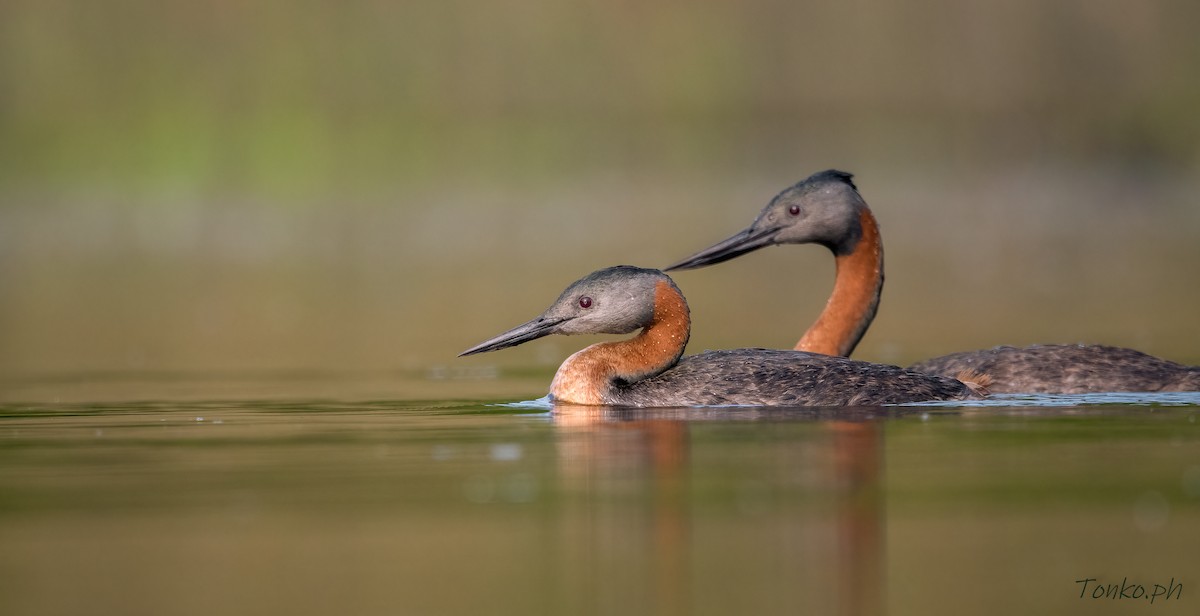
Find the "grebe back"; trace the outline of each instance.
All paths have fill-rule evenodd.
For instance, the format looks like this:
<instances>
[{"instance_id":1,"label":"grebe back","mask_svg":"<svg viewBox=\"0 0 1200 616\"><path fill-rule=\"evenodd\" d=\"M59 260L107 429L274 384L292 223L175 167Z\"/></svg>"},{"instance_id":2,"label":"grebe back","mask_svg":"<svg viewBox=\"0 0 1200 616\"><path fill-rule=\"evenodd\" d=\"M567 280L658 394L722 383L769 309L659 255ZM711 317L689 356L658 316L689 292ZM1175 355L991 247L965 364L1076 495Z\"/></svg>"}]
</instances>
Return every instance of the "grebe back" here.
<instances>
[{"instance_id":1,"label":"grebe back","mask_svg":"<svg viewBox=\"0 0 1200 616\"><path fill-rule=\"evenodd\" d=\"M632 339L594 344L568 357L559 368L551 384L550 397L557 402L594 405L655 406L757 405L770 406L834 406L890 404L938 400L957 400L980 397L977 383L969 386L958 380L908 371L901 368L806 352L757 349L712 351L681 358L690 334L690 313L685 299L671 278L659 270L618 266L597 271L571 284L548 309L537 318L460 353L460 357L507 348L551 334L626 333L642 330Z\"/></svg>"},{"instance_id":2,"label":"grebe back","mask_svg":"<svg viewBox=\"0 0 1200 616\"><path fill-rule=\"evenodd\" d=\"M966 370L975 370L986 373L997 385L988 385L993 391L1017 393L1049 393L1076 394L1098 392L1177 391L1200 391L1200 367L1183 365L1128 348L1089 344L1047 344L1022 347L1002 346L984 350L955 353L912 364L909 369L931 374L953 374Z\"/></svg>"}]
</instances>

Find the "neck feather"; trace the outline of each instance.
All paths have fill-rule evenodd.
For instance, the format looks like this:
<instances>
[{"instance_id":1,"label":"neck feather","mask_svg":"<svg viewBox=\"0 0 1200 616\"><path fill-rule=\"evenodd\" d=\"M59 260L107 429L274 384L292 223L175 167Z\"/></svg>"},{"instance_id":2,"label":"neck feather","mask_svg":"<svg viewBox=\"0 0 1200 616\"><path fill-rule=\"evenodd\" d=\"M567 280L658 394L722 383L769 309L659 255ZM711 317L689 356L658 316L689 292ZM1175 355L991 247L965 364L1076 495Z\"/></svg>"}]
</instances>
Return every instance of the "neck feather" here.
<instances>
[{"instance_id":1,"label":"neck feather","mask_svg":"<svg viewBox=\"0 0 1200 616\"><path fill-rule=\"evenodd\" d=\"M836 274L834 288L825 309L796 345L794 349L836 356L849 356L863 336L875 316L884 281L882 244L877 221L865 206L860 212L859 219L861 234L856 244L847 252L839 252L836 257Z\"/></svg>"},{"instance_id":2,"label":"neck feather","mask_svg":"<svg viewBox=\"0 0 1200 616\"><path fill-rule=\"evenodd\" d=\"M675 364L683 353L690 334L690 318L688 306L681 293L669 282L661 281L656 284L654 309L652 320L637 336L627 340L594 344L570 356L560 367L551 385L550 394L554 400L568 403L598 405L612 403L611 392L615 389L661 373Z\"/></svg>"}]
</instances>

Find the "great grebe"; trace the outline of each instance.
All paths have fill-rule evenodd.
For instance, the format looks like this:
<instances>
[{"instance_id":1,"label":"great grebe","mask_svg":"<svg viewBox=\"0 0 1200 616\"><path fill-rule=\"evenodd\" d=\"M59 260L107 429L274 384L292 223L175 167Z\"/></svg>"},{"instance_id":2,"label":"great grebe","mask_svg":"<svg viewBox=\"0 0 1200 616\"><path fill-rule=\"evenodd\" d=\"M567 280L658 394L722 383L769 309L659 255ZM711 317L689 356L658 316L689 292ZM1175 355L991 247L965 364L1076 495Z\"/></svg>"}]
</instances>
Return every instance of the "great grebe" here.
<instances>
[{"instance_id":1,"label":"great grebe","mask_svg":"<svg viewBox=\"0 0 1200 616\"><path fill-rule=\"evenodd\" d=\"M817 243L826 247L835 255L836 271L834 289L823 312L797 343L794 349L849 357L874 318L884 281L882 242L877 222L846 171L827 170L813 175L775 196L748 228L669 267L666 271L698 268L719 263L769 245ZM951 354L914 364L910 369L946 377L973 370L992 378L988 388L992 393L1080 393L1114 391L1200 391L1200 367L1186 366L1129 349L1098 345L1066 345L1001 346L992 349Z\"/></svg>"},{"instance_id":2,"label":"great grebe","mask_svg":"<svg viewBox=\"0 0 1200 616\"><path fill-rule=\"evenodd\" d=\"M460 357L515 346L550 334L641 333L624 341L596 343L570 356L560 366L550 386L551 400L561 403L649 407L723 405L818 406L874 405L975 398L986 379L977 376L971 387L956 379L923 374L896 367L801 351L754 349L711 351L682 358L690 333L690 312L684 297L670 277L659 270L620 266L599 270L571 284L548 309L537 318L460 353Z\"/></svg>"}]
</instances>

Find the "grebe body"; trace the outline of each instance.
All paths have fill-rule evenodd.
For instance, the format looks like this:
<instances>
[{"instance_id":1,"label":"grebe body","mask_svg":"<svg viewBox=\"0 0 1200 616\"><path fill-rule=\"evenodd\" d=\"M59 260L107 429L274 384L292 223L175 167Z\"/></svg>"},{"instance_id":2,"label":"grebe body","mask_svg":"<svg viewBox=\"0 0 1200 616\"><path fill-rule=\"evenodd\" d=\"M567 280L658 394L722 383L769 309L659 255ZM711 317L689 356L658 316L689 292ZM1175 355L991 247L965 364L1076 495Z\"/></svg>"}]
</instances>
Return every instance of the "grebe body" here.
<instances>
[{"instance_id":1,"label":"grebe body","mask_svg":"<svg viewBox=\"0 0 1200 616\"><path fill-rule=\"evenodd\" d=\"M826 246L835 256L836 270L834 289L822 313L796 344L797 350L849 357L876 315L884 281L882 240L876 219L854 185L851 174L831 169L815 174L775 196L747 229L668 267L667 271L699 268L719 263L767 246L812 243ZM946 377L974 369L992 378L988 388L992 393L1074 393L1131 391L1200 391L1200 367L1185 366L1129 349L1099 345L1037 345L1026 347L1006 347L952 354L914 364L910 369Z\"/></svg>"},{"instance_id":2,"label":"grebe body","mask_svg":"<svg viewBox=\"0 0 1200 616\"><path fill-rule=\"evenodd\" d=\"M962 400L982 397L956 379L934 377L892 366L797 351L759 349L755 348L704 352L682 358L670 369L651 377L630 383L615 380L603 388L603 394L588 403L637 407L735 405L772 406L869 406L941 400ZM552 396L555 400L563 396L561 392Z\"/></svg>"},{"instance_id":3,"label":"grebe body","mask_svg":"<svg viewBox=\"0 0 1200 616\"><path fill-rule=\"evenodd\" d=\"M549 391L553 401L573 404L634 406L643 407L728 405L805 406L879 405L939 400L978 399L981 382L968 385L956 379L918 373L901 368L800 351L753 349L713 351L682 358L690 333L690 313L684 297L670 277L658 270L617 265L594 273L570 285L541 316L459 354L464 356L510 347L551 334L626 333L642 330L631 339L594 344L570 356L558 369Z\"/></svg>"},{"instance_id":4,"label":"grebe body","mask_svg":"<svg viewBox=\"0 0 1200 616\"><path fill-rule=\"evenodd\" d=\"M931 374L957 374L963 371L977 371L985 373L993 379L988 390L997 393L1050 393L1073 394L1101 392L1174 391L1200 391L1200 367L1186 366L1131 349L1101 345L1076 344L1072 345L1033 345L1025 347L1002 346L985 350L956 353L912 364L909 369Z\"/></svg>"}]
</instances>

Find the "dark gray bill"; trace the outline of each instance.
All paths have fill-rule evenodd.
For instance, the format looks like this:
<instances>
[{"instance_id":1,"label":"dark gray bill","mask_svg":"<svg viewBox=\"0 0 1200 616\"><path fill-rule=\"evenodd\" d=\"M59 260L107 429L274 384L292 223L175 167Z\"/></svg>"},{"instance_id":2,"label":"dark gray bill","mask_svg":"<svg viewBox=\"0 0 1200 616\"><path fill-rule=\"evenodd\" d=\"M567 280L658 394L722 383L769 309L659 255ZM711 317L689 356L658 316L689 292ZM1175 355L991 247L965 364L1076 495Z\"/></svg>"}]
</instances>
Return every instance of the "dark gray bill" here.
<instances>
[{"instance_id":1,"label":"dark gray bill","mask_svg":"<svg viewBox=\"0 0 1200 616\"><path fill-rule=\"evenodd\" d=\"M518 345L553 333L553 328L567 319L556 319L543 317L539 317L473 347L459 354L459 357L493 351Z\"/></svg>"},{"instance_id":2,"label":"dark gray bill","mask_svg":"<svg viewBox=\"0 0 1200 616\"><path fill-rule=\"evenodd\" d=\"M708 248L703 250L664 269L664 271L683 270L699 268L720 263L744 254L772 244L772 241L779 228L771 228L758 230L750 227Z\"/></svg>"}]
</instances>

